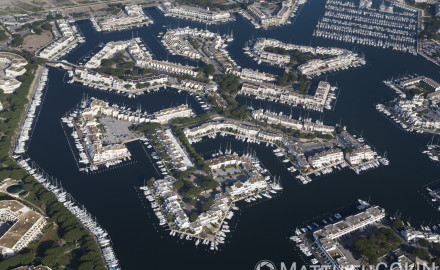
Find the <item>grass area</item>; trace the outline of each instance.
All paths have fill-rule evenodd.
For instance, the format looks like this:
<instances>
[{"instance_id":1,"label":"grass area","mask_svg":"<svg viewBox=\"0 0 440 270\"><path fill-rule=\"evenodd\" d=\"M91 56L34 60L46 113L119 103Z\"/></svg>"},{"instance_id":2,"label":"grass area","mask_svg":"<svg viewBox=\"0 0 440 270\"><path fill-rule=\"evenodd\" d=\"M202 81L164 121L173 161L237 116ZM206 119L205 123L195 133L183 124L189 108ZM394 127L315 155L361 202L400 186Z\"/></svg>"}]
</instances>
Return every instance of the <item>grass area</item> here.
<instances>
[{"instance_id":1,"label":"grass area","mask_svg":"<svg viewBox=\"0 0 440 270\"><path fill-rule=\"evenodd\" d=\"M417 95L422 95L426 96L428 94L432 92L432 90L428 88L424 85L419 83L407 89L412 96Z\"/></svg>"},{"instance_id":2,"label":"grass area","mask_svg":"<svg viewBox=\"0 0 440 270\"><path fill-rule=\"evenodd\" d=\"M33 5L29 3L21 2L23 1L19 1L15 4L20 8L21 8L30 12L38 12L44 10L41 7Z\"/></svg>"}]
</instances>

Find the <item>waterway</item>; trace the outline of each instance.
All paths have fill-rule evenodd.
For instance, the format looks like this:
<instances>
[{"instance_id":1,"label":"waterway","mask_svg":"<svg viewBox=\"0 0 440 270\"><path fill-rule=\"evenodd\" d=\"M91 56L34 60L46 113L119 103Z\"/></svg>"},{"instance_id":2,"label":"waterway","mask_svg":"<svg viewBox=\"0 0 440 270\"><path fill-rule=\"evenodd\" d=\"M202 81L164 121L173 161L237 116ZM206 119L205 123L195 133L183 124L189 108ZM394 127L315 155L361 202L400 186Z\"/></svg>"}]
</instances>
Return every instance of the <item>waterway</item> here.
<instances>
[{"instance_id":1,"label":"waterway","mask_svg":"<svg viewBox=\"0 0 440 270\"><path fill-rule=\"evenodd\" d=\"M440 223L438 212L430 206L422 195L424 185L437 179L440 168L420 152L430 138L425 135L405 133L375 110L375 104L391 99L395 94L383 84L382 80L408 73L418 73L440 81L439 68L422 57L398 52L314 38L312 34L316 23L324 11L324 0L312 0L305 5L293 24L267 31L256 30L243 18L238 15L237 20L228 24L206 26L209 30L224 33L233 30L235 39L229 47L230 53L240 66L281 74L282 69L263 65L259 66L241 51L247 41L256 36L273 37L284 41L308 45L334 46L352 49L365 55L368 64L361 68L330 75L323 79L339 86L340 92L335 110L309 114L330 124L341 123L351 130L362 132L365 139L380 151L386 151L392 165L357 175L349 169L326 176L306 185L302 185L287 171L282 163L272 154L271 149L261 145L252 145L253 149L266 167L281 178L285 191L278 197L251 207L243 207L235 219L237 226L220 252L208 252L200 246L196 248L192 242L178 240L157 226L157 221L148 207L144 208L134 188L142 184L144 180L157 175L138 142L131 142L128 146L133 155L134 164L91 175L78 172L70 149L61 127L60 120L64 113L77 105L85 94L136 108L140 105L143 109L153 112L162 108L187 102L200 114L201 110L193 98L183 93L164 91L146 95L134 99L68 84L63 81L64 72L54 69L50 70L48 91L27 154L46 171L60 180L65 188L94 215L111 236L115 251L123 269L253 269L258 260L269 259L275 262L305 262L288 239L296 227L301 226L320 216L319 221L339 208L350 204L361 198L384 207L390 214L401 213L402 218L410 220L412 224L420 223L429 224ZM147 9L148 13L154 18L156 24L136 30L111 33L96 33L88 21L80 22L79 26L88 41L67 56L67 60L76 63L92 51L96 50L98 45L109 41L129 39L133 36L142 37L157 58L197 65L178 56L169 56L156 38L159 32L165 32L164 26L187 26L205 28L205 25L164 17L155 9ZM198 143L194 146L204 154L218 149L220 144L226 146L226 138L219 138ZM247 149L247 144L233 142L232 146L237 152ZM290 114L290 108L271 103L272 110L281 110ZM267 104L256 100L252 105L266 108ZM305 116L307 112L294 110L294 114Z\"/></svg>"}]
</instances>

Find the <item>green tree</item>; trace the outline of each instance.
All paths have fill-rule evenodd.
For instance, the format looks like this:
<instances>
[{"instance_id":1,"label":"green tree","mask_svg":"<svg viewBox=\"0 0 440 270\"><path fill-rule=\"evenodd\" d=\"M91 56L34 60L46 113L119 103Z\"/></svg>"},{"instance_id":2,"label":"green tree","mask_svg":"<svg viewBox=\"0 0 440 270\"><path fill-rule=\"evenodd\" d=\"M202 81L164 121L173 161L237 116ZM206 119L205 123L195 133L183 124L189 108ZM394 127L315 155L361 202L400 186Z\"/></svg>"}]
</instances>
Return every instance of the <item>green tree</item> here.
<instances>
[{"instance_id":1,"label":"green tree","mask_svg":"<svg viewBox=\"0 0 440 270\"><path fill-rule=\"evenodd\" d=\"M437 251L438 252L440 252L440 243L433 243L433 249Z\"/></svg>"},{"instance_id":2,"label":"green tree","mask_svg":"<svg viewBox=\"0 0 440 270\"><path fill-rule=\"evenodd\" d=\"M189 217L190 222L193 222L197 220L198 218L198 214L196 212L192 212Z\"/></svg>"},{"instance_id":3,"label":"green tree","mask_svg":"<svg viewBox=\"0 0 440 270\"><path fill-rule=\"evenodd\" d=\"M404 225L402 221L403 220L397 219L393 219L391 223L391 226L395 229L399 231L403 230L404 229Z\"/></svg>"},{"instance_id":4,"label":"green tree","mask_svg":"<svg viewBox=\"0 0 440 270\"><path fill-rule=\"evenodd\" d=\"M153 177L151 177L147 182L146 181L147 185L151 187L151 185L152 187L155 181L155 178Z\"/></svg>"},{"instance_id":5,"label":"green tree","mask_svg":"<svg viewBox=\"0 0 440 270\"><path fill-rule=\"evenodd\" d=\"M424 247L428 247L429 245L429 241L425 239L420 239L418 242L420 246Z\"/></svg>"},{"instance_id":6,"label":"green tree","mask_svg":"<svg viewBox=\"0 0 440 270\"><path fill-rule=\"evenodd\" d=\"M101 59L101 66L108 67L112 66L114 63L115 62L111 59Z\"/></svg>"},{"instance_id":7,"label":"green tree","mask_svg":"<svg viewBox=\"0 0 440 270\"><path fill-rule=\"evenodd\" d=\"M211 64L207 64L209 65L205 65L203 69L203 72L207 75L213 75L215 73L215 69L213 65Z\"/></svg>"},{"instance_id":8,"label":"green tree","mask_svg":"<svg viewBox=\"0 0 440 270\"><path fill-rule=\"evenodd\" d=\"M202 211L206 212L207 211L210 209L214 202L215 201L211 198L208 198L202 205Z\"/></svg>"},{"instance_id":9,"label":"green tree","mask_svg":"<svg viewBox=\"0 0 440 270\"><path fill-rule=\"evenodd\" d=\"M429 254L427 250L425 249L418 248L414 248L412 252L414 255L422 259L427 259L429 258Z\"/></svg>"},{"instance_id":10,"label":"green tree","mask_svg":"<svg viewBox=\"0 0 440 270\"><path fill-rule=\"evenodd\" d=\"M47 23L44 24L40 27L45 30L51 30L53 26L51 25L53 24Z\"/></svg>"},{"instance_id":11,"label":"green tree","mask_svg":"<svg viewBox=\"0 0 440 270\"><path fill-rule=\"evenodd\" d=\"M174 188L178 189L177 190L181 189L184 185L185 184L181 181L177 181L173 183Z\"/></svg>"}]
</instances>

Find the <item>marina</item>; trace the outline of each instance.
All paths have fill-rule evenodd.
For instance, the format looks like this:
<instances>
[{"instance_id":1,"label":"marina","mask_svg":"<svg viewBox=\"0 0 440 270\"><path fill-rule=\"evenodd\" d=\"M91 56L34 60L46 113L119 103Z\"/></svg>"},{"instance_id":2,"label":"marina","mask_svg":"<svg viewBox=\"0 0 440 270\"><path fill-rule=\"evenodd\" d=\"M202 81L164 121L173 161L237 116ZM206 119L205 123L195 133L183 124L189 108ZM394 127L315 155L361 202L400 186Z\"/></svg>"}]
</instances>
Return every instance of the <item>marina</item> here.
<instances>
[{"instance_id":1,"label":"marina","mask_svg":"<svg viewBox=\"0 0 440 270\"><path fill-rule=\"evenodd\" d=\"M109 269L116 270L120 269L118 259L117 259L113 249L110 237L106 231L98 224L95 217L91 215L83 205L78 204L74 199L63 187L60 181L49 175L34 162L24 155L15 156L19 165L35 178L37 182L42 184L46 189L50 191L56 196L58 201L62 203L73 215L77 217L80 222L91 232L99 246L102 255Z\"/></svg>"},{"instance_id":2,"label":"marina","mask_svg":"<svg viewBox=\"0 0 440 270\"><path fill-rule=\"evenodd\" d=\"M324 16L319 21L313 34L317 37L370 46L393 49L414 54L417 54L417 40L418 14L418 10L408 8L404 9L391 3L386 7L384 3L378 8L372 8L372 1L366 0L360 2L359 7L352 1L332 0L328 0L326 3Z\"/></svg>"},{"instance_id":3,"label":"marina","mask_svg":"<svg viewBox=\"0 0 440 270\"><path fill-rule=\"evenodd\" d=\"M190 117L194 115L193 111L186 105L181 105L178 107L166 109L150 114L141 110L131 111L132 108L120 107L116 104L111 105L101 100L91 98L82 101L79 109L71 111L61 118L61 122L66 134L71 134L72 138L67 138L78 167L80 171L90 172L98 170L102 166L109 167L121 164L123 162L131 160L131 155L124 143L140 139L139 135L133 134L130 129L133 125L139 125L147 123L157 123L164 124L173 119L179 117ZM76 151L72 150L76 147Z\"/></svg>"},{"instance_id":4,"label":"marina","mask_svg":"<svg viewBox=\"0 0 440 270\"><path fill-rule=\"evenodd\" d=\"M297 107L313 111L323 112L325 110L331 110L337 99L336 93L337 87L331 86L328 82L320 81L317 86L313 87L315 91L313 95L308 93L304 94L289 88L280 87L273 84L261 84L257 85L254 83L244 83L238 93L239 95L253 97L256 101L261 100L265 100L282 104L285 104L292 107Z\"/></svg>"},{"instance_id":5,"label":"marina","mask_svg":"<svg viewBox=\"0 0 440 270\"><path fill-rule=\"evenodd\" d=\"M399 97L392 100L384 104L377 104L376 109L394 122L404 130L410 132L423 133L438 134L438 129L440 126L440 119L436 112L438 107L438 99L440 96L440 85L435 81L424 76L413 75L409 75L405 77L384 81L384 84L394 90Z\"/></svg>"},{"instance_id":6,"label":"marina","mask_svg":"<svg viewBox=\"0 0 440 270\"><path fill-rule=\"evenodd\" d=\"M44 100L46 86L48 79L48 69L44 68L41 73L41 75L35 87L34 93L23 124L19 131L19 135L15 144L15 148L14 153L18 154L22 154L26 151L29 139L32 137L33 129L38 119L42 103Z\"/></svg>"},{"instance_id":7,"label":"marina","mask_svg":"<svg viewBox=\"0 0 440 270\"><path fill-rule=\"evenodd\" d=\"M348 50L333 47L329 48L321 47L315 47L286 43L273 39L260 38L249 42L252 44L251 48L247 47L244 48L246 54L252 57L259 64L263 62L273 65L285 67L288 66L296 66L296 67L300 73L310 77L320 76L327 73L359 67L366 64L364 57L360 57L355 53ZM311 55L310 60L306 60L298 64L289 53L291 54L296 51L296 54ZM275 53L267 50L272 50L276 49L284 53L283 54Z\"/></svg>"},{"instance_id":8,"label":"marina","mask_svg":"<svg viewBox=\"0 0 440 270\"><path fill-rule=\"evenodd\" d=\"M434 176L438 168L421 157L420 147L426 144L426 138L400 132L387 120L377 116L373 105L393 97L381 82L391 69L394 77L401 73L426 71L426 75L438 81L438 73L431 68L433 64L420 57L398 52L360 46L358 50L365 53L368 63L362 71L354 70L329 76L329 82L349 91L345 91L338 99L338 107L324 116L327 122L336 123L341 122L357 130L364 130L372 145L387 151L391 161L391 166L357 175L347 170L328 175L324 181L313 182L308 185L298 185L282 161L274 159L272 150L263 143L233 142L232 149L240 149L252 144L257 156L269 171L276 171L283 184L283 193L277 198L242 211L240 205L240 223L233 233L233 239L221 251L221 255L194 248L195 242L179 241L176 245L176 239L159 234L136 196L133 186L140 187L145 179L153 176L160 179L148 159L140 148L139 141L129 143L127 147L137 163L94 175L80 174L73 165L74 161L59 122L67 108L72 108L81 101L83 93L90 93L120 103L141 104L153 111L159 107L170 107L170 98L160 92L139 96L135 100L119 95L108 95L103 91L77 86L62 82L64 72L50 68L49 88L34 132L26 153L43 168L62 181L64 187L76 197L104 226L112 238L112 245L123 269L138 269L145 265L145 253L156 256L166 253L177 254L178 259L193 258L197 260L193 267L197 269L205 269L206 265L214 262L213 269L224 269L239 251L243 251L244 260L238 260L236 268L251 268L264 257L277 262L288 259L301 261L302 252L294 252L286 239L292 229L306 223L305 228L314 224L305 221L312 220L317 213L332 211L340 205L358 198L371 196L388 211L394 212L398 209L413 223L423 223L427 216L435 216L436 210L426 206L426 202L415 190ZM238 16L235 22L231 22L235 35L230 47L230 54L243 67L257 69L256 63L242 55L241 50L247 41L251 39L252 27ZM75 62L100 42L102 37L94 36L90 22L79 22L80 27L90 44L85 44L66 58ZM284 26L283 30L295 31L294 43L309 44L314 22L299 25L293 24ZM153 37L166 30L161 26L168 24L154 8L149 12L156 23L138 32L140 36ZM226 135L194 143L200 153L218 152L218 144L226 145ZM305 18L316 18L322 10L323 1L312 1L303 8L297 19L298 23L305 22ZM181 260L152 260L151 267L181 267ZM312 39L321 46L345 47L344 43L328 40ZM144 38L151 48L160 48L153 39ZM401 194L405 199L389 196L390 189ZM275 32L266 31L285 42L291 42ZM174 98L186 99L182 94L166 92ZM119 31L118 35L129 37L131 32ZM202 25L184 22L192 27L204 28ZM226 26L218 26L220 32L227 33ZM104 39L119 39L110 33ZM279 249L268 248L266 244L277 245ZM274 71L269 67L260 67L266 72ZM286 205L295 206L289 211L285 211ZM215 32L216 26L210 24L210 30ZM264 100L256 100L253 106L257 105ZM256 235L261 236L262 241L256 241ZM55 144L63 147L51 147ZM49 127L53 132L46 132ZM326 222L331 222L326 215ZM322 198L318 202L316 196Z\"/></svg>"},{"instance_id":9,"label":"marina","mask_svg":"<svg viewBox=\"0 0 440 270\"><path fill-rule=\"evenodd\" d=\"M180 239L190 240L195 240L195 245L203 244L209 245L211 251L218 250L220 245L223 245L228 232L230 232L228 222L234 217L234 211L240 210L235 204L242 200L248 203L261 199L271 199L277 192L281 192L282 188L280 184L276 181L272 183L269 176L264 178L255 170L250 177L254 179L261 178L258 182L253 182L256 180L248 180L244 182L245 188L236 186L226 187L224 193L216 194L213 204L209 210L199 215L198 219L190 223L188 217L184 210L187 206L177 204L176 197L181 196L171 187L177 180L167 175L163 180L156 180L152 186L145 185L140 188L140 193L149 201L154 212L159 221L159 226L165 226L170 229L170 236L180 235ZM268 174L267 170L261 167L257 158L249 155L238 156L235 152L231 155L227 150L223 156L219 153L216 154L209 166L215 171L217 167L234 164L239 164L242 162L249 162L245 166L251 166L263 173ZM171 215L175 216L173 221L166 217Z\"/></svg>"},{"instance_id":10,"label":"marina","mask_svg":"<svg viewBox=\"0 0 440 270\"><path fill-rule=\"evenodd\" d=\"M145 12L141 6L137 5L128 5L124 7L124 14L116 16L117 15L111 15L107 17L97 19L93 17L90 20L94 28L98 32L105 31L119 31L138 27L147 26L153 22L149 16Z\"/></svg>"}]
</instances>

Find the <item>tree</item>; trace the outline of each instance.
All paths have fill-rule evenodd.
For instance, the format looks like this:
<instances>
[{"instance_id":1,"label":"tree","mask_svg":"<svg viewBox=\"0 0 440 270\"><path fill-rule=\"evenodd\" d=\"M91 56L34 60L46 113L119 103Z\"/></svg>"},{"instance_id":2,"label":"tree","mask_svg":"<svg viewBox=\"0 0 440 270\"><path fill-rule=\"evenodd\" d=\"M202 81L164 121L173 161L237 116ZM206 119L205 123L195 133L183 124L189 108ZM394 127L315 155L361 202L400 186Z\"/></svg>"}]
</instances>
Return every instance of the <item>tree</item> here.
<instances>
[{"instance_id":1,"label":"tree","mask_svg":"<svg viewBox=\"0 0 440 270\"><path fill-rule=\"evenodd\" d=\"M101 59L101 66L108 67L112 66L114 63L115 62L111 59Z\"/></svg>"},{"instance_id":2,"label":"tree","mask_svg":"<svg viewBox=\"0 0 440 270\"><path fill-rule=\"evenodd\" d=\"M202 207L202 211L206 212L207 211L210 209L214 202L215 201L211 198L209 198L203 203Z\"/></svg>"},{"instance_id":3,"label":"tree","mask_svg":"<svg viewBox=\"0 0 440 270\"><path fill-rule=\"evenodd\" d=\"M427 250L419 248L414 248L414 250L412 252L414 255L420 258L425 259L429 258L429 254Z\"/></svg>"},{"instance_id":4,"label":"tree","mask_svg":"<svg viewBox=\"0 0 440 270\"><path fill-rule=\"evenodd\" d=\"M51 25L53 24L47 23L44 24L40 27L45 30L51 30L53 26Z\"/></svg>"},{"instance_id":5,"label":"tree","mask_svg":"<svg viewBox=\"0 0 440 270\"><path fill-rule=\"evenodd\" d=\"M20 180L26 176L27 174L27 172L23 169L15 169L11 171L11 176L10 176L11 178L16 180Z\"/></svg>"},{"instance_id":6,"label":"tree","mask_svg":"<svg viewBox=\"0 0 440 270\"><path fill-rule=\"evenodd\" d=\"M211 64L207 64L209 65L205 65L203 69L203 72L207 75L213 75L215 73L215 69L213 65Z\"/></svg>"},{"instance_id":7,"label":"tree","mask_svg":"<svg viewBox=\"0 0 440 270\"><path fill-rule=\"evenodd\" d=\"M429 245L429 241L425 239L420 239L418 242L420 246L424 247L428 247Z\"/></svg>"},{"instance_id":8,"label":"tree","mask_svg":"<svg viewBox=\"0 0 440 270\"><path fill-rule=\"evenodd\" d=\"M3 41L7 39L8 37L8 35L7 35L5 30L0 30L0 41Z\"/></svg>"},{"instance_id":9,"label":"tree","mask_svg":"<svg viewBox=\"0 0 440 270\"><path fill-rule=\"evenodd\" d=\"M17 47L21 45L22 45L24 39L23 38L20 34L13 34L12 37L13 37L13 41L12 41L11 45Z\"/></svg>"},{"instance_id":10,"label":"tree","mask_svg":"<svg viewBox=\"0 0 440 270\"><path fill-rule=\"evenodd\" d=\"M20 259L21 265L28 265L32 263L34 261L35 257L35 251L31 250L25 250L21 255Z\"/></svg>"},{"instance_id":11,"label":"tree","mask_svg":"<svg viewBox=\"0 0 440 270\"><path fill-rule=\"evenodd\" d=\"M115 61L118 63L120 63L124 62L124 58L122 53L118 53L115 58Z\"/></svg>"},{"instance_id":12,"label":"tree","mask_svg":"<svg viewBox=\"0 0 440 270\"><path fill-rule=\"evenodd\" d=\"M84 270L95 269L94 266L94 264L90 262L83 262L85 263L81 263L81 264L78 268L78 270Z\"/></svg>"},{"instance_id":13,"label":"tree","mask_svg":"<svg viewBox=\"0 0 440 270\"><path fill-rule=\"evenodd\" d=\"M181 181L177 181L173 183L174 188L178 189L177 190L181 189L184 185L185 184Z\"/></svg>"},{"instance_id":14,"label":"tree","mask_svg":"<svg viewBox=\"0 0 440 270\"><path fill-rule=\"evenodd\" d=\"M192 212L189 217L190 222L193 222L197 220L198 218L198 214L196 212Z\"/></svg>"},{"instance_id":15,"label":"tree","mask_svg":"<svg viewBox=\"0 0 440 270\"><path fill-rule=\"evenodd\" d=\"M341 126L336 126L335 129L335 133L338 134L342 133L344 130Z\"/></svg>"},{"instance_id":16,"label":"tree","mask_svg":"<svg viewBox=\"0 0 440 270\"><path fill-rule=\"evenodd\" d=\"M391 223L391 226L395 229L399 231L403 230L404 229L404 225L402 221L403 220L397 219L393 219Z\"/></svg>"},{"instance_id":17,"label":"tree","mask_svg":"<svg viewBox=\"0 0 440 270\"><path fill-rule=\"evenodd\" d=\"M190 206L195 206L197 202L194 198L191 198L188 202L188 204L192 205Z\"/></svg>"},{"instance_id":18,"label":"tree","mask_svg":"<svg viewBox=\"0 0 440 270\"><path fill-rule=\"evenodd\" d=\"M151 177L147 182L146 181L147 185L151 187L154 183L155 182L155 178L153 177Z\"/></svg>"},{"instance_id":19,"label":"tree","mask_svg":"<svg viewBox=\"0 0 440 270\"><path fill-rule=\"evenodd\" d=\"M201 192L202 191L200 187L192 187L190 188L186 191L185 196L187 198L194 198L199 196Z\"/></svg>"},{"instance_id":20,"label":"tree","mask_svg":"<svg viewBox=\"0 0 440 270\"><path fill-rule=\"evenodd\" d=\"M212 179L204 179L202 183L201 182L201 186L205 191L211 189L216 189L219 185L220 184L216 181Z\"/></svg>"},{"instance_id":21,"label":"tree","mask_svg":"<svg viewBox=\"0 0 440 270\"><path fill-rule=\"evenodd\" d=\"M437 251L438 252L440 252L440 243L433 243L433 249Z\"/></svg>"},{"instance_id":22,"label":"tree","mask_svg":"<svg viewBox=\"0 0 440 270\"><path fill-rule=\"evenodd\" d=\"M63 237L67 242L71 242L78 241L84 234L84 232L79 229L75 228L65 233Z\"/></svg>"}]
</instances>

